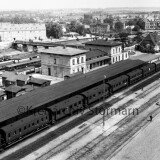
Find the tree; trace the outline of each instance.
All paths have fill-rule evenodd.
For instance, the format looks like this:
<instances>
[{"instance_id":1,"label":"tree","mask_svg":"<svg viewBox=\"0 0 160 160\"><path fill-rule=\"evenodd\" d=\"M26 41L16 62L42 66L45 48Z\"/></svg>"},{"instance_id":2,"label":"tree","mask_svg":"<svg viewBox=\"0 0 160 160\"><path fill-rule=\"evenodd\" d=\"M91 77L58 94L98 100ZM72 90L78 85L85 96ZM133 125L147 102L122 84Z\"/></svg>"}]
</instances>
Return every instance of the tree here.
<instances>
[{"instance_id":1,"label":"tree","mask_svg":"<svg viewBox=\"0 0 160 160\"><path fill-rule=\"evenodd\" d=\"M122 42L126 42L128 40L128 36L129 34L124 32L120 32L122 33L119 33L119 36Z\"/></svg>"},{"instance_id":2,"label":"tree","mask_svg":"<svg viewBox=\"0 0 160 160\"><path fill-rule=\"evenodd\" d=\"M137 23L135 24L137 25L142 29L144 30L145 28L144 27L144 23L142 19L138 19Z\"/></svg>"},{"instance_id":3,"label":"tree","mask_svg":"<svg viewBox=\"0 0 160 160\"><path fill-rule=\"evenodd\" d=\"M130 21L127 22L127 25L131 26L135 25L135 21L130 20Z\"/></svg>"},{"instance_id":4,"label":"tree","mask_svg":"<svg viewBox=\"0 0 160 160\"><path fill-rule=\"evenodd\" d=\"M139 25L135 25L135 28L134 26L133 31L138 31L139 33L140 29L140 26Z\"/></svg>"},{"instance_id":5,"label":"tree","mask_svg":"<svg viewBox=\"0 0 160 160\"><path fill-rule=\"evenodd\" d=\"M77 25L76 28L76 32L80 34L80 35L84 35L85 34L85 30L84 25Z\"/></svg>"},{"instance_id":6,"label":"tree","mask_svg":"<svg viewBox=\"0 0 160 160\"><path fill-rule=\"evenodd\" d=\"M127 27L126 30L126 32L130 34L132 30L131 27Z\"/></svg>"},{"instance_id":7,"label":"tree","mask_svg":"<svg viewBox=\"0 0 160 160\"><path fill-rule=\"evenodd\" d=\"M77 22L75 21L71 21L71 22L68 27L69 27L69 30L73 32L76 32Z\"/></svg>"},{"instance_id":8,"label":"tree","mask_svg":"<svg viewBox=\"0 0 160 160\"><path fill-rule=\"evenodd\" d=\"M104 19L104 23L108 23L110 26L112 30L113 28L113 23L114 19L111 17Z\"/></svg>"},{"instance_id":9,"label":"tree","mask_svg":"<svg viewBox=\"0 0 160 160\"><path fill-rule=\"evenodd\" d=\"M67 27L67 31L76 32L80 34L81 35L82 35L86 34L87 30L85 29L84 25L81 24L76 22L77 21L70 21L72 22L68 25L67 25L66 29Z\"/></svg>"},{"instance_id":10,"label":"tree","mask_svg":"<svg viewBox=\"0 0 160 160\"><path fill-rule=\"evenodd\" d=\"M120 22L116 22L115 25L115 29L117 32L121 32L123 29L123 23L119 21Z\"/></svg>"},{"instance_id":11,"label":"tree","mask_svg":"<svg viewBox=\"0 0 160 160\"><path fill-rule=\"evenodd\" d=\"M63 34L61 25L58 25L60 24L49 22L51 23L47 23L46 26L46 30L47 36L48 38L53 37L54 38L58 38L62 37Z\"/></svg>"}]
</instances>

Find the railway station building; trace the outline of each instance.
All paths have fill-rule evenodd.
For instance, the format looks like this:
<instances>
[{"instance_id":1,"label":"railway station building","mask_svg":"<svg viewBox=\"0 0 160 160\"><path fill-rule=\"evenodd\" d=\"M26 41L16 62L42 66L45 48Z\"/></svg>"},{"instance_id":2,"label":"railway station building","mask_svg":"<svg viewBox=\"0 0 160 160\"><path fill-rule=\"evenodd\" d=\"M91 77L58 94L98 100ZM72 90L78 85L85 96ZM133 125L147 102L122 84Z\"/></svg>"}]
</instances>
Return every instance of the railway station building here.
<instances>
[{"instance_id":1,"label":"railway station building","mask_svg":"<svg viewBox=\"0 0 160 160\"><path fill-rule=\"evenodd\" d=\"M91 50L98 49L107 53L107 57L108 55L111 59L111 64L124 60L128 59L129 58L128 53L129 52L124 52L122 49L122 43L120 42L115 41L99 40L95 40L93 41L92 41L85 43L85 48L91 51Z\"/></svg>"},{"instance_id":2,"label":"railway station building","mask_svg":"<svg viewBox=\"0 0 160 160\"><path fill-rule=\"evenodd\" d=\"M86 72L93 71L91 70L97 69L101 67L110 65L111 63L111 59L107 54L107 53L98 49L93 49L95 50L88 51L86 54Z\"/></svg>"},{"instance_id":3,"label":"railway station building","mask_svg":"<svg viewBox=\"0 0 160 160\"><path fill-rule=\"evenodd\" d=\"M41 55L41 62L42 74L51 76L63 78L66 75L72 74L78 72L86 73L86 54L87 50L78 49L64 46L59 46L57 47L56 47L45 49L38 50Z\"/></svg>"}]
</instances>

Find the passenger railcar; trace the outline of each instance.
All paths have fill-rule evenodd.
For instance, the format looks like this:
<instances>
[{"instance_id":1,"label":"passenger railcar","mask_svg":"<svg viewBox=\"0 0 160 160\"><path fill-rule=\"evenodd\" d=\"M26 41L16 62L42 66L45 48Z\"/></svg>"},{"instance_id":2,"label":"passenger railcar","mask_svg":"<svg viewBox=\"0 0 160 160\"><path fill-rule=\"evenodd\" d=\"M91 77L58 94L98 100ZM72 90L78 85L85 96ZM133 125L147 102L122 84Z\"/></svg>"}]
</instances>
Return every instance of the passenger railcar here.
<instances>
[{"instance_id":1,"label":"passenger railcar","mask_svg":"<svg viewBox=\"0 0 160 160\"><path fill-rule=\"evenodd\" d=\"M135 70L134 70L126 74L129 78L129 83L130 85L137 82L138 81L142 79L143 73L142 75L142 70L141 69L137 69Z\"/></svg>"},{"instance_id":2,"label":"passenger railcar","mask_svg":"<svg viewBox=\"0 0 160 160\"><path fill-rule=\"evenodd\" d=\"M160 71L160 61L155 61L157 62L154 62L156 66L156 70L157 72Z\"/></svg>"},{"instance_id":3,"label":"passenger railcar","mask_svg":"<svg viewBox=\"0 0 160 160\"><path fill-rule=\"evenodd\" d=\"M124 75L121 75L123 76L120 76L114 79L109 81L110 82L106 82L110 85L111 89L110 88L111 92L112 93L113 93L118 90L122 88L127 86L129 81L129 80L128 76Z\"/></svg>"},{"instance_id":4,"label":"passenger railcar","mask_svg":"<svg viewBox=\"0 0 160 160\"><path fill-rule=\"evenodd\" d=\"M144 78L148 76L153 74L154 72L155 74L156 68L155 63L150 63L146 65L142 67L141 66L143 77Z\"/></svg>"},{"instance_id":5,"label":"passenger railcar","mask_svg":"<svg viewBox=\"0 0 160 160\"><path fill-rule=\"evenodd\" d=\"M69 79L52 86L46 87L43 89L37 90L29 94L12 99L12 102L8 100L8 101L2 103L3 107L0 107L0 124L2 124L0 128L0 148L1 148L16 141L22 137L24 137L32 133L41 128L43 128L47 125L53 124L60 119L67 115L69 115L79 110L86 108L93 103L98 101L113 94L117 91L140 80L145 78L150 75L160 70L160 63L157 62L153 64L146 64L138 61L136 65L133 61L128 61L118 63L112 66L95 71L89 73L82 77L78 79ZM18 105L22 105L24 104L33 105L32 110L37 109L39 106L39 110L45 110L44 114L40 112L41 114L37 111L36 114L31 114L25 113L18 115L15 113ZM6 111L9 105L12 106L13 111L10 111L13 117L8 117L9 113L7 115L8 118L2 116Z\"/></svg>"},{"instance_id":6,"label":"passenger railcar","mask_svg":"<svg viewBox=\"0 0 160 160\"><path fill-rule=\"evenodd\" d=\"M41 66L41 62L40 59L34 59L32 60L26 61L13 64L9 65L8 64L5 68L6 71L12 71L16 70L21 69L32 66L39 67Z\"/></svg>"},{"instance_id":7,"label":"passenger railcar","mask_svg":"<svg viewBox=\"0 0 160 160\"><path fill-rule=\"evenodd\" d=\"M3 144L7 145L11 143L12 142L14 142L19 139L30 133L31 133L43 127L47 124L49 123L51 118L49 113L47 112L49 111L40 111L42 112L31 114L33 115L28 116L25 118L19 120L11 124L6 125L0 129L0 133L2 133L1 135L1 139L3 139Z\"/></svg>"}]
</instances>

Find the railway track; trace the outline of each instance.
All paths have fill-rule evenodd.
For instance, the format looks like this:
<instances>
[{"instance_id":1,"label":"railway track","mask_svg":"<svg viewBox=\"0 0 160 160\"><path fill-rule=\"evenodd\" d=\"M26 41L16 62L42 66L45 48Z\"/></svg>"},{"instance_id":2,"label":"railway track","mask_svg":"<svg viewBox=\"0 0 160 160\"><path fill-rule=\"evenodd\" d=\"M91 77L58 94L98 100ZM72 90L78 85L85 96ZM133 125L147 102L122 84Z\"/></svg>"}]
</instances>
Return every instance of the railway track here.
<instances>
[{"instance_id":1,"label":"railway track","mask_svg":"<svg viewBox=\"0 0 160 160\"><path fill-rule=\"evenodd\" d=\"M146 103L141 107L140 108L139 115L143 117L139 119L141 120L137 120L134 115L130 115L128 116L118 123L117 122L118 127L115 131L107 136L104 136L104 134L102 134L94 139L93 141L89 143L81 149L76 151L78 152L76 153L71 156L67 158L67 160L71 160L76 159L76 160L85 159L105 159L109 160L110 159L117 153L116 151L125 143L132 138L134 134L135 134L144 126L148 123L147 118L149 113L156 116L160 111L159 105L154 108L150 110L150 112L146 114L143 113L160 98L160 94L157 95L152 98L154 99L152 99ZM99 148L96 154L94 155L92 155L93 151L95 152L95 148ZM102 150L102 146L103 144L103 148Z\"/></svg>"},{"instance_id":2,"label":"railway track","mask_svg":"<svg viewBox=\"0 0 160 160\"><path fill-rule=\"evenodd\" d=\"M92 128L93 129L101 124L102 124L102 117L98 118L94 123L91 123L91 124L87 126L87 128L82 129L79 133L72 136L73 137L69 139L64 141L55 147L44 155L38 158L40 160L48 159L49 158L56 155L57 154L63 152L67 146L69 146L76 141L77 141L81 138L89 133L91 129L89 128ZM158 83L157 85L150 87L150 88L139 95L134 98L136 99L132 100L132 99L127 102L124 108L124 105L123 105L117 108L125 109L131 105L132 105L137 101L137 97L139 99L146 97L149 93L153 91L158 87L160 87L160 86ZM74 158L75 154L77 154L81 153L81 151L80 150L76 150L76 153L74 154L73 155ZM110 115L105 118L105 120L106 120L112 117L112 115ZM150 100L153 101L154 104L157 99L155 100L154 98L152 99ZM142 109L140 108L147 108L145 104L145 107L143 106L139 108ZM93 141L97 143L98 142L94 139ZM68 158L68 159L72 159L72 156ZM86 151L86 148L90 148L85 146L85 149ZM77 156L76 159L79 159ZM160 94L158 95L159 97L160 95ZM89 144L88 144L89 146L91 145ZM84 149L84 148L82 149L83 151ZM100 138L99 136L98 138ZM153 100L154 99L154 102ZM126 121L125 122L126 124Z\"/></svg>"},{"instance_id":3,"label":"railway track","mask_svg":"<svg viewBox=\"0 0 160 160\"><path fill-rule=\"evenodd\" d=\"M81 124L87 120L95 116L96 115L88 115L87 113L83 115L82 114L82 119L81 117L74 121L66 125L61 127L55 131L51 133L49 133L44 139L44 137L39 140L37 141L39 142L34 142L30 145L25 147L14 153L6 157L13 159L19 159L39 148L39 147L44 145L48 143L50 141L58 137L58 136L63 134L71 129L76 126ZM126 89L125 90L124 94L116 97L117 98L112 97L108 98L107 103L109 104L105 107L109 107L111 106L115 103L121 100L133 92L130 91L130 89L135 87L137 84L134 85ZM158 79L160 74L159 73L155 73L157 74L152 76L153 77L152 80L154 80ZM145 83L149 78L146 79L138 83L139 84ZM152 90L148 89L144 93L148 91L148 92ZM96 123L100 123L100 120L99 122ZM153 84L152 88L154 86ZM148 87L147 85L146 89ZM158 86L154 87L155 88ZM138 88L137 89L138 91ZM96 127L96 124L95 125Z\"/></svg>"}]
</instances>

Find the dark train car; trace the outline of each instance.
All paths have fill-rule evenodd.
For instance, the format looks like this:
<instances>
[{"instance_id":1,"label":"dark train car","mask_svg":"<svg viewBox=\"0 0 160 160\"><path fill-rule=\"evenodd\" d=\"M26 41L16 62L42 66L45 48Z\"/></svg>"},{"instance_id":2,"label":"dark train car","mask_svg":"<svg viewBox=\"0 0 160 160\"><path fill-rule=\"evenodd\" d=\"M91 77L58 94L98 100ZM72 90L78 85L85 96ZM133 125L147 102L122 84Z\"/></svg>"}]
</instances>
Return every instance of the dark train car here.
<instances>
[{"instance_id":1,"label":"dark train car","mask_svg":"<svg viewBox=\"0 0 160 160\"><path fill-rule=\"evenodd\" d=\"M123 76L120 76L114 79L109 81L110 82L106 82L111 86L111 91L112 93L122 88L127 86L129 81L129 77L125 75L121 75Z\"/></svg>"},{"instance_id":2,"label":"dark train car","mask_svg":"<svg viewBox=\"0 0 160 160\"><path fill-rule=\"evenodd\" d=\"M96 101L101 99L105 96L106 97L108 97L110 93L110 86L107 84L103 84L96 86L82 93L83 94L85 95L88 103L89 104L96 102ZM104 91L105 89L105 93Z\"/></svg>"},{"instance_id":3,"label":"dark train car","mask_svg":"<svg viewBox=\"0 0 160 160\"><path fill-rule=\"evenodd\" d=\"M146 65L142 67L141 67L143 75L143 78L153 74L154 72L155 74L156 69L156 65L154 63L150 63Z\"/></svg>"},{"instance_id":4,"label":"dark train car","mask_svg":"<svg viewBox=\"0 0 160 160\"><path fill-rule=\"evenodd\" d=\"M156 66L156 70L157 72L160 71L160 61L155 61L157 62L154 62Z\"/></svg>"},{"instance_id":5,"label":"dark train car","mask_svg":"<svg viewBox=\"0 0 160 160\"><path fill-rule=\"evenodd\" d=\"M12 65L7 65L5 68L6 71L13 71L19 69L21 69L32 66L39 67L41 66L41 60L39 59L32 59L34 60L25 61L17 63L11 64Z\"/></svg>"},{"instance_id":6,"label":"dark train car","mask_svg":"<svg viewBox=\"0 0 160 160\"><path fill-rule=\"evenodd\" d=\"M52 121L56 121L68 115L73 113L75 111L79 110L83 108L83 104L84 98L82 95L78 95L71 97L67 99L65 99L57 103L56 103L49 107L50 110L51 108L52 114Z\"/></svg>"},{"instance_id":7,"label":"dark train car","mask_svg":"<svg viewBox=\"0 0 160 160\"><path fill-rule=\"evenodd\" d=\"M9 144L28 134L33 132L42 127L50 122L50 120L49 113L46 111L41 111L38 113L34 114L22 119L15 122L11 124L9 124L5 126L0 129L4 134L3 137L5 140L5 144Z\"/></svg>"},{"instance_id":8,"label":"dark train car","mask_svg":"<svg viewBox=\"0 0 160 160\"><path fill-rule=\"evenodd\" d=\"M0 70L5 70L6 66L9 65L13 64L12 60L11 62L1 62L0 65Z\"/></svg>"},{"instance_id":9,"label":"dark train car","mask_svg":"<svg viewBox=\"0 0 160 160\"><path fill-rule=\"evenodd\" d=\"M134 70L126 74L127 75L129 76L129 84L131 84L135 83L140 80L141 80L143 76L142 71L143 70L137 69L135 70Z\"/></svg>"}]
</instances>

